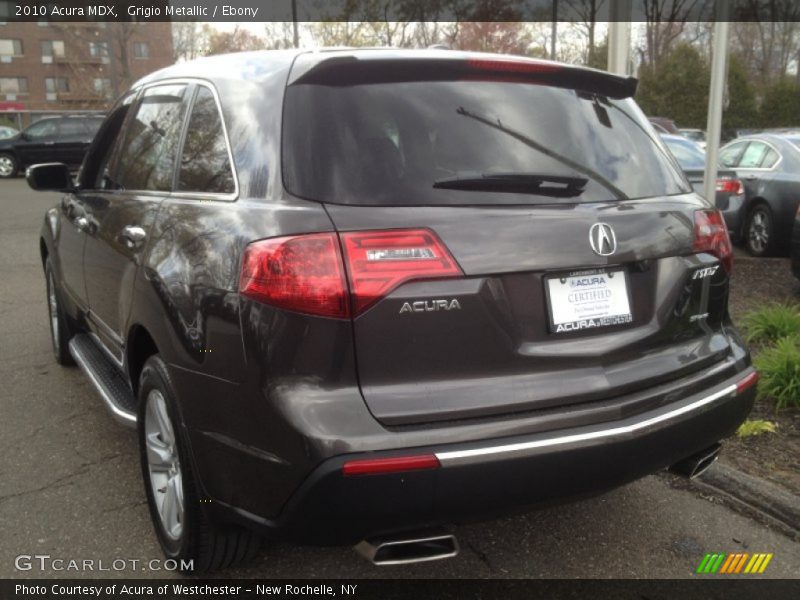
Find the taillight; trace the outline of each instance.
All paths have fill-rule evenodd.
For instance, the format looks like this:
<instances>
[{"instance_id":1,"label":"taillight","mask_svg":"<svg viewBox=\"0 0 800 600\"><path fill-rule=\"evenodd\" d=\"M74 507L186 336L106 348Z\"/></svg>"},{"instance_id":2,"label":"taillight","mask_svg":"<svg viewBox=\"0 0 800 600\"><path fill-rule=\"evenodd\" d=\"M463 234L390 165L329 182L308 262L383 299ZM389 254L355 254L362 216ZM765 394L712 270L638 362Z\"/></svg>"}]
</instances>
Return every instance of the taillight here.
<instances>
[{"instance_id":1,"label":"taillight","mask_svg":"<svg viewBox=\"0 0 800 600\"><path fill-rule=\"evenodd\" d=\"M716 210L704 210L694 212L694 240L693 249L695 253L707 252L717 257L726 271L730 272L732 266L733 256L732 247L725 222L722 213Z\"/></svg>"},{"instance_id":2,"label":"taillight","mask_svg":"<svg viewBox=\"0 0 800 600\"><path fill-rule=\"evenodd\" d=\"M252 243L245 249L240 278L240 293L244 296L265 303L297 312L336 318L345 318L349 316L348 296L338 240L335 233L314 234L268 239Z\"/></svg>"},{"instance_id":3,"label":"taillight","mask_svg":"<svg viewBox=\"0 0 800 600\"><path fill-rule=\"evenodd\" d=\"M736 195L740 195L744 193L744 188L742 183L739 179L722 178L716 180L716 192L722 192Z\"/></svg>"},{"instance_id":4,"label":"taillight","mask_svg":"<svg viewBox=\"0 0 800 600\"><path fill-rule=\"evenodd\" d=\"M435 279L464 276L462 271L444 245L432 231L426 229L347 232L340 234L343 246L353 306L353 315L359 314L403 283L413 279Z\"/></svg>"},{"instance_id":5,"label":"taillight","mask_svg":"<svg viewBox=\"0 0 800 600\"><path fill-rule=\"evenodd\" d=\"M753 386L757 384L759 379L759 372L753 371L747 376L738 382L737 385L736 393L739 394Z\"/></svg>"}]
</instances>

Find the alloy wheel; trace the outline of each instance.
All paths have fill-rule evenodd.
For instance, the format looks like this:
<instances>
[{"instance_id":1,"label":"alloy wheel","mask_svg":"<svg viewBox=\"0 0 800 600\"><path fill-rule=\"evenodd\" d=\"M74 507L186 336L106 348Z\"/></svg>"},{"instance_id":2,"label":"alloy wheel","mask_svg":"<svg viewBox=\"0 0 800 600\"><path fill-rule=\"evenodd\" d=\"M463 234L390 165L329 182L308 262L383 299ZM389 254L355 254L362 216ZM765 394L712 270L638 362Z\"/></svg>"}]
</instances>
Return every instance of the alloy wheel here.
<instances>
[{"instance_id":1,"label":"alloy wheel","mask_svg":"<svg viewBox=\"0 0 800 600\"><path fill-rule=\"evenodd\" d=\"M5 177L10 177L14 171L15 165L13 159L8 156L0 156L0 176Z\"/></svg>"},{"instance_id":2,"label":"alloy wheel","mask_svg":"<svg viewBox=\"0 0 800 600\"><path fill-rule=\"evenodd\" d=\"M154 501L159 514L163 531L169 539L177 542L181 537L185 520L184 494L181 467L178 452L176 434L168 413L166 401L161 391L154 389L149 392L146 403L144 430L150 483Z\"/></svg>"},{"instance_id":3,"label":"alloy wheel","mask_svg":"<svg viewBox=\"0 0 800 600\"><path fill-rule=\"evenodd\" d=\"M769 218L763 209L756 209L751 217L748 233L749 244L752 250L756 253L760 254L764 252L768 246L770 233L769 228Z\"/></svg>"}]
</instances>

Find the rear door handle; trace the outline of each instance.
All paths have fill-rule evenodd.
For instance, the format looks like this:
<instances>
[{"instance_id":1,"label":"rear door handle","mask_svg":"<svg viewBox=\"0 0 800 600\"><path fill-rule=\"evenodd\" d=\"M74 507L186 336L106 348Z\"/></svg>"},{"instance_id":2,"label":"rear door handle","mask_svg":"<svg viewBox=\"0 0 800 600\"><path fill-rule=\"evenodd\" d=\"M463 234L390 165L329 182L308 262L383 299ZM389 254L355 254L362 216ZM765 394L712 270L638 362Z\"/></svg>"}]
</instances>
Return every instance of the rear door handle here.
<instances>
[{"instance_id":1,"label":"rear door handle","mask_svg":"<svg viewBox=\"0 0 800 600\"><path fill-rule=\"evenodd\" d=\"M128 225L122 229L121 235L127 247L133 249L141 246L146 238L146 231L141 226L133 225Z\"/></svg>"}]
</instances>

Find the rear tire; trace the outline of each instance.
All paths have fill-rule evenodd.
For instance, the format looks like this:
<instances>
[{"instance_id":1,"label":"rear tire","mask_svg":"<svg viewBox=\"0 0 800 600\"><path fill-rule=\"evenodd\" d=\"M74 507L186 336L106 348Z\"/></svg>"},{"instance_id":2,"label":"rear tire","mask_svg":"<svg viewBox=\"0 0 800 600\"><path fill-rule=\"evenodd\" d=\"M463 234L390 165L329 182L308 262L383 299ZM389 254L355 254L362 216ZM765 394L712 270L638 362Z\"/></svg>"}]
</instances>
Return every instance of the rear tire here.
<instances>
[{"instance_id":1,"label":"rear tire","mask_svg":"<svg viewBox=\"0 0 800 600\"><path fill-rule=\"evenodd\" d=\"M69 343L74 333L64 313L55 279L54 271L50 260L48 257L45 262L45 270L48 310L51 339L54 356L58 364L65 366L70 366L75 364L69 350Z\"/></svg>"},{"instance_id":2,"label":"rear tire","mask_svg":"<svg viewBox=\"0 0 800 600\"><path fill-rule=\"evenodd\" d=\"M763 257L771 255L774 251L775 245L775 241L774 222L771 210L766 204L761 203L752 208L748 215L745 227L744 236L744 240L747 251L754 257Z\"/></svg>"},{"instance_id":3,"label":"rear tire","mask_svg":"<svg viewBox=\"0 0 800 600\"><path fill-rule=\"evenodd\" d=\"M188 439L181 425L175 393L164 361L156 354L146 360L141 374L138 398L139 406L137 424L142 472L149 509L158 540L166 556L177 561L178 568L187 572L204 572L225 568L254 557L262 545L260 537L254 532L233 526L212 523L200 504L202 496L193 472ZM192 566L187 568L187 561L192 561Z\"/></svg>"},{"instance_id":4,"label":"rear tire","mask_svg":"<svg viewBox=\"0 0 800 600\"><path fill-rule=\"evenodd\" d=\"M6 153L0 153L0 178L11 178L15 177L18 171L18 163L16 159L12 154Z\"/></svg>"}]
</instances>

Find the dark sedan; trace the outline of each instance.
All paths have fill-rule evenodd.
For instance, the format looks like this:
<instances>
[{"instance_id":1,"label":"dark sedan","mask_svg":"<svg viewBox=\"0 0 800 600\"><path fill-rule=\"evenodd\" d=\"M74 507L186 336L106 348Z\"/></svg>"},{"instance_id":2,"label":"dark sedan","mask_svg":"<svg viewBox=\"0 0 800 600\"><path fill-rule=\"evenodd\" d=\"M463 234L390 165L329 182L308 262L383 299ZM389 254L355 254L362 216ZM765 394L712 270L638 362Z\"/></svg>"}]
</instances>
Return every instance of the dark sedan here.
<instances>
[{"instance_id":1,"label":"dark sedan","mask_svg":"<svg viewBox=\"0 0 800 600\"><path fill-rule=\"evenodd\" d=\"M721 167L735 170L745 187L745 201L737 213L726 215L732 238L740 240L744 243L749 253L755 256L766 256L777 253L787 253L794 217L800 202L800 137L764 133L736 139L721 149L719 162Z\"/></svg>"},{"instance_id":2,"label":"dark sedan","mask_svg":"<svg viewBox=\"0 0 800 600\"><path fill-rule=\"evenodd\" d=\"M12 178L21 170L33 164L51 162L61 162L76 170L79 167L88 148L102 122L103 116L68 116L47 118L35 122L18 134L0 141L0 178Z\"/></svg>"},{"instance_id":3,"label":"dark sedan","mask_svg":"<svg viewBox=\"0 0 800 600\"><path fill-rule=\"evenodd\" d=\"M703 185L706 159L705 151L695 142L682 136L662 133L661 138L675 158L695 191L700 195L704 195ZM744 188L735 171L728 169L718 169L715 191L715 206L722 212L731 237L735 237L735 225L737 221L737 217L745 201Z\"/></svg>"}]
</instances>

